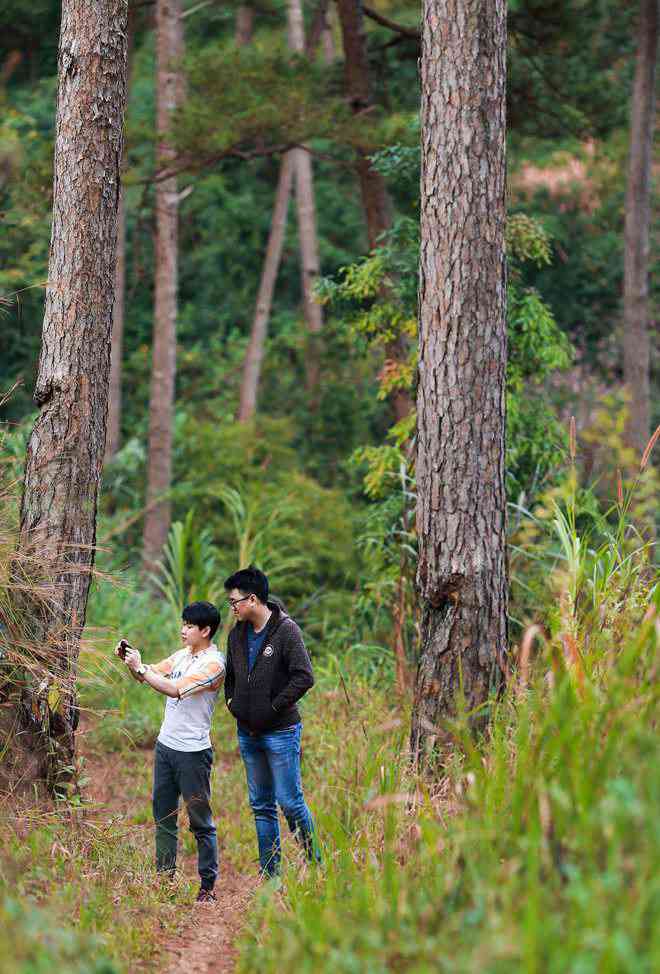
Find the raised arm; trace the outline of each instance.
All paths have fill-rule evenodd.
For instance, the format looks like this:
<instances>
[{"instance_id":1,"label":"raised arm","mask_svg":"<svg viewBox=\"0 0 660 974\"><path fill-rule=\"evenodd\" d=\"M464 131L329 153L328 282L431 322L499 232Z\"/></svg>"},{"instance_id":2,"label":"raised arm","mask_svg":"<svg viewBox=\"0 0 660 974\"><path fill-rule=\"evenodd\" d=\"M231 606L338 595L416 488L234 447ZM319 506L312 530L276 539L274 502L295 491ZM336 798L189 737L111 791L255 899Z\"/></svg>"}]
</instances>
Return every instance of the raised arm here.
<instances>
[{"instance_id":1,"label":"raised arm","mask_svg":"<svg viewBox=\"0 0 660 974\"><path fill-rule=\"evenodd\" d=\"M131 675L137 682L146 683L158 692L171 697L179 697L179 692L175 681L168 678L172 671L172 667L175 654L153 665L143 665L139 651L131 647L126 650L123 659ZM115 649L115 654L121 657L119 650L121 643Z\"/></svg>"}]
</instances>

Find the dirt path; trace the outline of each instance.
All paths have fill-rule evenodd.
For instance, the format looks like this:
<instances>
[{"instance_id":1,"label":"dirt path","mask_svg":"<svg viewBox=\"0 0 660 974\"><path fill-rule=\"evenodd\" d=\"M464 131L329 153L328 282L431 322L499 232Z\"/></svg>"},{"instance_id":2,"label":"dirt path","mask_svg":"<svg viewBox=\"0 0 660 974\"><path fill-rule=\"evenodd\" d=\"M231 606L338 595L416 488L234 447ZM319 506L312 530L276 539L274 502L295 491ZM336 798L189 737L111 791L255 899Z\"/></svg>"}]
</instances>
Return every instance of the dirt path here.
<instances>
[{"instance_id":1,"label":"dirt path","mask_svg":"<svg viewBox=\"0 0 660 974\"><path fill-rule=\"evenodd\" d=\"M229 974L234 971L237 958L236 944L247 915L247 909L256 885L256 880L247 880L228 864L221 866L221 876L216 889L218 900L214 905L196 905L192 908L189 924L178 937L166 944L167 962L162 968L164 974Z\"/></svg>"},{"instance_id":2,"label":"dirt path","mask_svg":"<svg viewBox=\"0 0 660 974\"><path fill-rule=\"evenodd\" d=\"M248 906L257 886L257 877L243 875L221 855L220 876L216 886L217 904L191 904L183 921L181 931L165 943L164 951L157 964L158 974L234 974L238 953L236 945L248 913ZM102 753L86 747L84 729L80 737L81 753L85 754L85 768L90 784L87 789L87 797L103 806L103 815L131 816L138 802L144 802L143 788L135 789L132 770L124 757L111 753ZM189 855L181 858L180 864L185 874L191 877L196 877L196 858ZM139 761L151 761L151 752L133 752Z\"/></svg>"}]
</instances>

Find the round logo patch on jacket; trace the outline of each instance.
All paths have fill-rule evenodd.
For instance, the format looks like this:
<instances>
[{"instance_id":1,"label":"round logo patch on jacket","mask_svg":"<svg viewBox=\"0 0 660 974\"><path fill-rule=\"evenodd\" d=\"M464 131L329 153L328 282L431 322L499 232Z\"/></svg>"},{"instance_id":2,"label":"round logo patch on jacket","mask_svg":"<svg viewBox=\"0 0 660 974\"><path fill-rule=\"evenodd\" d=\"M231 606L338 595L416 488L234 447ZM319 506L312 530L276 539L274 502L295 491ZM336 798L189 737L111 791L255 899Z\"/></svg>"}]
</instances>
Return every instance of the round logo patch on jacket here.
<instances>
[{"instance_id":1,"label":"round logo patch on jacket","mask_svg":"<svg viewBox=\"0 0 660 974\"><path fill-rule=\"evenodd\" d=\"M269 645L264 648L263 655L266 657L270 657L273 655L274 651L273 647Z\"/></svg>"}]
</instances>

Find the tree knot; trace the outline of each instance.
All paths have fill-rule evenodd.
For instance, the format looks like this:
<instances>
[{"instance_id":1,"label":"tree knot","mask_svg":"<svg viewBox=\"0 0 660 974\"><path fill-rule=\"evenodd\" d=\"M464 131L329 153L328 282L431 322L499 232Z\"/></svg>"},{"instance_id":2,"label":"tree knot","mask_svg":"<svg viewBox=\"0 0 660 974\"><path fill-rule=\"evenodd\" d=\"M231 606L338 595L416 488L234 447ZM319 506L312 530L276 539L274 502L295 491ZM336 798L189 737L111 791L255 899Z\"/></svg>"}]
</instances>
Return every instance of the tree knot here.
<instances>
[{"instance_id":1,"label":"tree knot","mask_svg":"<svg viewBox=\"0 0 660 974\"><path fill-rule=\"evenodd\" d=\"M465 576L459 573L454 573L441 578L436 587L428 596L428 601L433 609L446 611L458 605L461 591L465 581Z\"/></svg>"}]
</instances>

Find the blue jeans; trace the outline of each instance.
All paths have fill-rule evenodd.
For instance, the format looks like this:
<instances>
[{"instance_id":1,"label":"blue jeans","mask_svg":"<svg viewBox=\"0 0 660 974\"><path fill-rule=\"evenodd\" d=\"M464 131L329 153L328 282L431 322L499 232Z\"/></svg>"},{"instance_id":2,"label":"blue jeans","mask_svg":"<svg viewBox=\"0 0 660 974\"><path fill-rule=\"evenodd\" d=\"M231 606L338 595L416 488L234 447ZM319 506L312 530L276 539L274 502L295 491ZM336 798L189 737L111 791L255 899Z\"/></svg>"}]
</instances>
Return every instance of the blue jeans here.
<instances>
[{"instance_id":1,"label":"blue jeans","mask_svg":"<svg viewBox=\"0 0 660 974\"><path fill-rule=\"evenodd\" d=\"M216 830L213 822L210 804L210 778L213 756L211 748L196 752L180 752L157 742L155 748L153 792L153 813L156 826L156 863L158 871L173 873L176 865L177 849L179 800L183 798L188 812L190 828L195 837L198 850L198 869L202 886L212 889L218 874L218 852Z\"/></svg>"},{"instance_id":2,"label":"blue jeans","mask_svg":"<svg viewBox=\"0 0 660 974\"><path fill-rule=\"evenodd\" d=\"M246 770L249 800L255 819L261 870L271 876L278 873L280 862L280 837L277 804L281 807L291 830L306 852L309 860L321 861L312 818L303 796L300 766L301 723L283 730L254 734L238 729L239 748Z\"/></svg>"}]
</instances>

